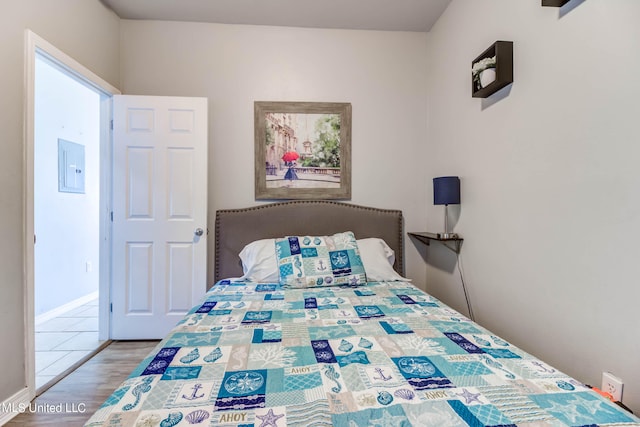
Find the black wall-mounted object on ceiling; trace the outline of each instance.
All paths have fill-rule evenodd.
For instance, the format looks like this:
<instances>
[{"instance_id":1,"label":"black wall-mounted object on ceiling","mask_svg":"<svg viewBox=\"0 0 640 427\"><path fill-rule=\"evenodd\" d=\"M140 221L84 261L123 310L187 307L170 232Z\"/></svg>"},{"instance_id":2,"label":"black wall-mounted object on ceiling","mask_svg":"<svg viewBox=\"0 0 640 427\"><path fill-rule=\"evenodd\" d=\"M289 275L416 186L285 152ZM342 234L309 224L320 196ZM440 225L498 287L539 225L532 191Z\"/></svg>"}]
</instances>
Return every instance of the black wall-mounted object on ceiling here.
<instances>
[{"instance_id":1,"label":"black wall-mounted object on ceiling","mask_svg":"<svg viewBox=\"0 0 640 427\"><path fill-rule=\"evenodd\" d=\"M555 7L561 7L570 1L571 0L542 0L542 6Z\"/></svg>"}]
</instances>

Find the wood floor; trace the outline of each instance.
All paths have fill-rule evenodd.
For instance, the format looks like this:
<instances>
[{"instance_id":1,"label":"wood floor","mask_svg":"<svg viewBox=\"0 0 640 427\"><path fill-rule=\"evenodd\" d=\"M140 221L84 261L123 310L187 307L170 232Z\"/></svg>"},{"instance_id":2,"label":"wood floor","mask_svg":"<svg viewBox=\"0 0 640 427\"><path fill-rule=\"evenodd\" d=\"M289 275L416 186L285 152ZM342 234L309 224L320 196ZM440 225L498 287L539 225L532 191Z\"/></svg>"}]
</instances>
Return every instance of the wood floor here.
<instances>
[{"instance_id":1,"label":"wood floor","mask_svg":"<svg viewBox=\"0 0 640 427\"><path fill-rule=\"evenodd\" d=\"M156 345L159 341L114 341L102 351L34 400L31 405L35 412L28 410L12 419L6 426L22 427L29 426L82 426L129 374L148 354ZM57 412L59 408L63 409L61 413Z\"/></svg>"}]
</instances>

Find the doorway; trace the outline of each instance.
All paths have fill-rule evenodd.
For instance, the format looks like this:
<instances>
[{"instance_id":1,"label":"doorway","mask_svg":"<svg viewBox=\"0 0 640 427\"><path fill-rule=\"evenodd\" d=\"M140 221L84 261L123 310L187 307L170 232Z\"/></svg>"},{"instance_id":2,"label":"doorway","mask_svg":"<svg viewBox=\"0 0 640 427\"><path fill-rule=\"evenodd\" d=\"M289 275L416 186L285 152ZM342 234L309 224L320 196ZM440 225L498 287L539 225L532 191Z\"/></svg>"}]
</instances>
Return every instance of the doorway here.
<instances>
[{"instance_id":1,"label":"doorway","mask_svg":"<svg viewBox=\"0 0 640 427\"><path fill-rule=\"evenodd\" d=\"M36 239L34 257L35 292L34 296L36 369L36 389L40 389L99 348L102 342L98 339L99 265L100 241L99 234L100 184L100 93L68 75L63 68L37 53L35 69L34 155L34 223Z\"/></svg>"},{"instance_id":2,"label":"doorway","mask_svg":"<svg viewBox=\"0 0 640 427\"><path fill-rule=\"evenodd\" d=\"M32 32L27 30L25 125L25 298L27 323L25 340L27 389L30 398L43 391L87 359L107 343L110 332L109 328L111 161L111 100L117 90L71 58Z\"/></svg>"}]
</instances>

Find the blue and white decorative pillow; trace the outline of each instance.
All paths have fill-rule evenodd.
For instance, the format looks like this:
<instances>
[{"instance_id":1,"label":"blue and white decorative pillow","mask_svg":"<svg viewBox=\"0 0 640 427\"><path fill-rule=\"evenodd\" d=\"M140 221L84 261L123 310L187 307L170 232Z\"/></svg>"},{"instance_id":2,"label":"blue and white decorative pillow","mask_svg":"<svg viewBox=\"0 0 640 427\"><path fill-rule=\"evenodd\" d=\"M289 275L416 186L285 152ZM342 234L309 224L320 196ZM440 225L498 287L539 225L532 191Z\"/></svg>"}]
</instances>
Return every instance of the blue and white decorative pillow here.
<instances>
[{"instance_id":1,"label":"blue and white decorative pillow","mask_svg":"<svg viewBox=\"0 0 640 427\"><path fill-rule=\"evenodd\" d=\"M367 280L365 271L354 234L350 231L327 236L290 236L275 240L276 258L278 262L281 285L293 288L304 288L337 285L358 285L365 284Z\"/></svg>"}]
</instances>

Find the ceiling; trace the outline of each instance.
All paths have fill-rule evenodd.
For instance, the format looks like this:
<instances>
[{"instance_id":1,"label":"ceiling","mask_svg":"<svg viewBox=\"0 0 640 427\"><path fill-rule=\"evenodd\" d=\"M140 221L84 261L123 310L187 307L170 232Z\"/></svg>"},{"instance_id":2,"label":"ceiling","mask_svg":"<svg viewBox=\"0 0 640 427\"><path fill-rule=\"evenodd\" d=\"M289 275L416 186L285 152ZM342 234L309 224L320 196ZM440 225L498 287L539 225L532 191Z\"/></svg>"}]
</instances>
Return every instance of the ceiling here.
<instances>
[{"instance_id":1,"label":"ceiling","mask_svg":"<svg viewBox=\"0 0 640 427\"><path fill-rule=\"evenodd\" d=\"M122 18L127 19L185 21L217 23L343 29L428 32L452 0L100 0Z\"/></svg>"}]
</instances>

